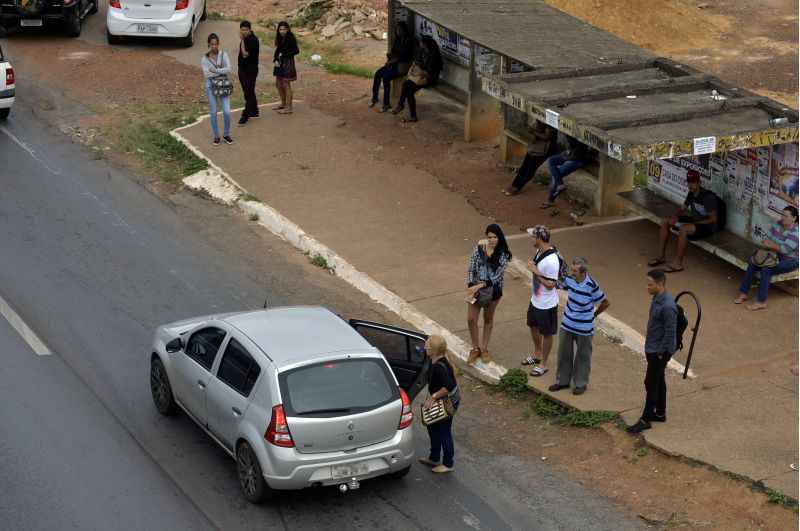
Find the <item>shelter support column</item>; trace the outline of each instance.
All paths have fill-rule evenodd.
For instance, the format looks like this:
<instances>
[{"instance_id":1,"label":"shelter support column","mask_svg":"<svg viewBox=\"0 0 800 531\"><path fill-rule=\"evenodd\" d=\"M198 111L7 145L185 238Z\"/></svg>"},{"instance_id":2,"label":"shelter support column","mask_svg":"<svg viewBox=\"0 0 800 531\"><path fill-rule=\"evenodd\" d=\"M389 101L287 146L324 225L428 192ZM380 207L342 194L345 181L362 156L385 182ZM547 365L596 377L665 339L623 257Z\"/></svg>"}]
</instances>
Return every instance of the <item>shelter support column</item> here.
<instances>
[{"instance_id":1,"label":"shelter support column","mask_svg":"<svg viewBox=\"0 0 800 531\"><path fill-rule=\"evenodd\" d=\"M602 216L610 216L623 214L625 210L623 200L616 194L620 192L632 190L634 186L634 164L627 164L611 158L600 152L599 157L598 186L595 196L595 211Z\"/></svg>"},{"instance_id":2,"label":"shelter support column","mask_svg":"<svg viewBox=\"0 0 800 531\"><path fill-rule=\"evenodd\" d=\"M475 140L492 140L497 138L499 117L497 100L483 92L476 65L476 59L478 51L476 45L472 44L470 59L470 79L466 115L465 113L464 135L465 141L469 142Z\"/></svg>"}]
</instances>

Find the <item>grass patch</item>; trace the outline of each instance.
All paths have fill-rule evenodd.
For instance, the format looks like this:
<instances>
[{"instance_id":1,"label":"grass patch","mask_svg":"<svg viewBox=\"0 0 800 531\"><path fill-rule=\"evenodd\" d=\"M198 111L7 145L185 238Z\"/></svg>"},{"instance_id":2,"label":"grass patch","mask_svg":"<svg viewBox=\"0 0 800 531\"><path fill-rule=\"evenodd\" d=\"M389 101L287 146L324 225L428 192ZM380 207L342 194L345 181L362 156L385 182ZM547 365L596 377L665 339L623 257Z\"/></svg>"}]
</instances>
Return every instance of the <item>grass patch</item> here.
<instances>
[{"instance_id":1,"label":"grass patch","mask_svg":"<svg viewBox=\"0 0 800 531\"><path fill-rule=\"evenodd\" d=\"M256 196L250 193L246 193L239 198L239 201L250 202L260 202L260 199Z\"/></svg>"},{"instance_id":2,"label":"grass patch","mask_svg":"<svg viewBox=\"0 0 800 531\"><path fill-rule=\"evenodd\" d=\"M639 162L634 165L634 185L638 187L646 187L648 179L647 176L647 162Z\"/></svg>"},{"instance_id":3,"label":"grass patch","mask_svg":"<svg viewBox=\"0 0 800 531\"><path fill-rule=\"evenodd\" d=\"M767 489L766 491L767 499L768 503L782 506L789 509L793 510L794 512L798 512L798 502L793 500L782 492L772 489Z\"/></svg>"},{"instance_id":4,"label":"grass patch","mask_svg":"<svg viewBox=\"0 0 800 531\"><path fill-rule=\"evenodd\" d=\"M349 75L369 79L373 78L374 70L363 67L346 63L328 62L323 59L320 64L330 73L337 75Z\"/></svg>"},{"instance_id":5,"label":"grass patch","mask_svg":"<svg viewBox=\"0 0 800 531\"><path fill-rule=\"evenodd\" d=\"M560 423L571 426L587 428L594 428L618 418L618 413L611 411L587 411L571 410L559 419Z\"/></svg>"},{"instance_id":6,"label":"grass patch","mask_svg":"<svg viewBox=\"0 0 800 531\"><path fill-rule=\"evenodd\" d=\"M306 6L292 21L294 26L303 27L308 27L317 21L333 6L333 2L315 2Z\"/></svg>"},{"instance_id":7,"label":"grass patch","mask_svg":"<svg viewBox=\"0 0 800 531\"><path fill-rule=\"evenodd\" d=\"M564 414L565 412L565 408L556 402L544 395L539 395L533 403L532 408L535 413L541 417L548 419L554 419Z\"/></svg>"},{"instance_id":8,"label":"grass patch","mask_svg":"<svg viewBox=\"0 0 800 531\"><path fill-rule=\"evenodd\" d=\"M643 446L643 447L638 448L635 453L636 458L642 458L648 455L648 448Z\"/></svg>"},{"instance_id":9,"label":"grass patch","mask_svg":"<svg viewBox=\"0 0 800 531\"><path fill-rule=\"evenodd\" d=\"M316 266L328 270L332 270L332 267L328 263L325 257L318 254L314 254L310 259L311 263Z\"/></svg>"},{"instance_id":10,"label":"grass patch","mask_svg":"<svg viewBox=\"0 0 800 531\"><path fill-rule=\"evenodd\" d=\"M511 398L520 398L528 393L527 380L528 378L526 373L522 370L518 368L508 370L501 378L499 382L496 386L497 390L502 392Z\"/></svg>"},{"instance_id":11,"label":"grass patch","mask_svg":"<svg viewBox=\"0 0 800 531\"><path fill-rule=\"evenodd\" d=\"M225 15L223 13L211 11L207 11L207 20L212 21L232 20L232 18Z\"/></svg>"},{"instance_id":12,"label":"grass patch","mask_svg":"<svg viewBox=\"0 0 800 531\"><path fill-rule=\"evenodd\" d=\"M354 65L346 62L344 50L342 43L334 43L318 42L306 39L298 38L298 43L301 49L300 58L311 64L317 64L323 67L327 71L336 75L350 75L370 79L372 78L375 69ZM318 63L312 62L310 58L313 54L319 54L323 59Z\"/></svg>"},{"instance_id":13,"label":"grass patch","mask_svg":"<svg viewBox=\"0 0 800 531\"><path fill-rule=\"evenodd\" d=\"M131 121L121 126L118 135L118 145L127 152L131 153L141 161L145 169L156 174L166 182L175 183L179 182L182 178L207 168L208 164L205 160L198 157L182 143L170 135L168 130L148 121Z\"/></svg>"}]
</instances>

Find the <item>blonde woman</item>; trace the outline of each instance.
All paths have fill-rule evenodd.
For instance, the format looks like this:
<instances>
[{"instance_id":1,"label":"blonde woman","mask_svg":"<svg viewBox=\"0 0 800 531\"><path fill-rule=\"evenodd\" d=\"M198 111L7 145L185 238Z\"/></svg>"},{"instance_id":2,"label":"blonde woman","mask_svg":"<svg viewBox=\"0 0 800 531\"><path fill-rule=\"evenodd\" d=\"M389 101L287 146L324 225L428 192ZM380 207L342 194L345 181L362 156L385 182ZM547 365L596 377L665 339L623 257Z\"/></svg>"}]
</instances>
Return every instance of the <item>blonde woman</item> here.
<instances>
[{"instance_id":1,"label":"blonde woman","mask_svg":"<svg viewBox=\"0 0 800 531\"><path fill-rule=\"evenodd\" d=\"M441 336L431 335L425 343L425 351L431 362L429 377L428 391L430 395L424 404L423 408L430 408L436 400L449 397L456 411L460 402L460 396L454 368L446 357L447 343ZM427 426L431 444L429 457L419 459L420 463L431 466L434 473L447 473L452 471L454 467L454 445L452 433L452 426L453 416L431 425Z\"/></svg>"}]
</instances>

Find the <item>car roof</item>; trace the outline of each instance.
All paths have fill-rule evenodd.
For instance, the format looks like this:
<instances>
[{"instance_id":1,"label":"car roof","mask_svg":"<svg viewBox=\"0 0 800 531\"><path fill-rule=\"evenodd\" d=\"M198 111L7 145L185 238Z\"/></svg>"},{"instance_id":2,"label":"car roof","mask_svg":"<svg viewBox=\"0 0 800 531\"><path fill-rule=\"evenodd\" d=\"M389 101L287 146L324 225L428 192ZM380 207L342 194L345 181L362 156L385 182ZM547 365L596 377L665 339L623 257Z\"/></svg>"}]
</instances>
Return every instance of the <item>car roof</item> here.
<instances>
[{"instance_id":1,"label":"car roof","mask_svg":"<svg viewBox=\"0 0 800 531\"><path fill-rule=\"evenodd\" d=\"M238 329L252 341L279 367L318 358L328 354L344 351L355 353L376 352L375 348L369 343L344 320L326 308L317 306L294 306L252 311L225 316L221 320Z\"/></svg>"}]
</instances>

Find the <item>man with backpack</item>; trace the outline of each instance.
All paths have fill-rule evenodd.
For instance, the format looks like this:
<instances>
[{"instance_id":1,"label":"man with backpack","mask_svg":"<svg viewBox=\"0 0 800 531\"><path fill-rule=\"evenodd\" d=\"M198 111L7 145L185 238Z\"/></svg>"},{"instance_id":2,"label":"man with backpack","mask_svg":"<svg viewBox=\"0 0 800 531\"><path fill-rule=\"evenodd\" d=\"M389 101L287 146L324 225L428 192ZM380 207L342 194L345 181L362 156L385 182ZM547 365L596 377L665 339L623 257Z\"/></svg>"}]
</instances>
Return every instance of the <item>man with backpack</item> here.
<instances>
[{"instance_id":1,"label":"man with backpack","mask_svg":"<svg viewBox=\"0 0 800 531\"><path fill-rule=\"evenodd\" d=\"M676 234L678 238L675 261L665 266L664 271L668 273L684 271L684 258L689 240L697 240L705 238L722 229L725 221L724 204L720 198L711 191L700 186L700 174L696 170L688 169L686 178L689 190L684 204L675 215L663 220L661 224L659 249L661 254L647 263L652 268L666 263L666 249L670 232Z\"/></svg>"},{"instance_id":2,"label":"man with backpack","mask_svg":"<svg viewBox=\"0 0 800 531\"><path fill-rule=\"evenodd\" d=\"M666 275L662 269L654 269L647 273L647 291L652 296L644 348L647 361L646 375L644 382L646 393L645 406L640 419L626 430L630 433L636 434L651 428L651 422L666 422L666 393L665 370L678 345L678 308L673 296L666 291Z\"/></svg>"},{"instance_id":3,"label":"man with backpack","mask_svg":"<svg viewBox=\"0 0 800 531\"><path fill-rule=\"evenodd\" d=\"M557 291L557 287L566 275L566 265L556 249L550 242L550 232L543 224L527 230L532 237L535 251L535 256L527 261L527 268L532 274L532 295L527 312L527 324L530 330L534 346L534 352L522 361L522 365L533 365L531 375L537 377L542 376L548 372L548 360L553 341L553 336L557 333L558 325L558 307L559 299Z\"/></svg>"}]
</instances>

